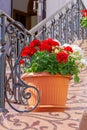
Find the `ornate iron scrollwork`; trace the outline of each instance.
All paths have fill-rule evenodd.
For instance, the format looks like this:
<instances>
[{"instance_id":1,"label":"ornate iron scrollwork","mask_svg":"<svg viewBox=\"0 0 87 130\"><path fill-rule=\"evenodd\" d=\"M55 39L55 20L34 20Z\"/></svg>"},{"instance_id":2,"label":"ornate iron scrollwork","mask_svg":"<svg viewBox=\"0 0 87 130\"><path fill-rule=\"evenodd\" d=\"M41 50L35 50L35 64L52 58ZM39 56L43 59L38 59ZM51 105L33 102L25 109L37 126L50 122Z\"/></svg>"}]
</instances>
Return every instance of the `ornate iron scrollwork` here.
<instances>
[{"instance_id":1,"label":"ornate iron scrollwork","mask_svg":"<svg viewBox=\"0 0 87 130\"><path fill-rule=\"evenodd\" d=\"M7 49L6 53L6 57L7 71L5 81L5 93L6 99L11 108L18 112L29 112L35 109L37 106L40 100L40 96L39 91L36 87L32 85L28 85L21 79L21 75L23 74L22 68L20 64L21 56L20 54L22 49L26 44L27 43L26 39L27 39L26 31L23 25L20 23L16 21L13 21L8 24L6 28L6 34L8 41ZM35 98L35 105L34 103L32 107L31 103L30 105L29 102L32 97ZM26 64L26 59L30 61L31 63L31 59L28 59L26 56L25 59L25 66ZM33 91L35 91L35 95L34 96ZM9 73L8 71L9 69Z\"/></svg>"},{"instance_id":2,"label":"ornate iron scrollwork","mask_svg":"<svg viewBox=\"0 0 87 130\"><path fill-rule=\"evenodd\" d=\"M22 80L21 75L23 74L22 67L20 64L20 61L22 57L20 55L22 48L30 41L35 38L42 40L47 38L50 37L56 39L58 39L62 44L67 43L71 43L78 39L85 39L87 36L87 29L83 29L80 25L81 12L80 14L80 12L84 7L81 0L73 0L67 3L66 3L64 7L53 14L51 17L47 18L40 23L28 32L20 22L15 21L11 18L6 15L5 13L1 12L0 15L0 37L1 35L0 44L0 70L1 68L0 75L0 110L3 111L4 109L4 90L5 92L6 98L9 105L15 110L19 112L30 111L31 111L36 108L40 100L40 96L39 91L36 87L32 85L28 85ZM36 102L35 103L33 106L30 106L29 102L32 97L34 98ZM31 59L27 57L23 57L25 61L25 66L28 60L31 64ZM6 65L6 72L5 69L5 63ZM4 84L4 79L5 80L5 86ZM22 107L20 108L18 110L18 107ZM32 92L35 91L35 94ZM31 35L29 33L30 31ZM24 105L24 110L23 108ZM28 109L25 108L27 107ZM9 69L9 73L8 71Z\"/></svg>"}]
</instances>

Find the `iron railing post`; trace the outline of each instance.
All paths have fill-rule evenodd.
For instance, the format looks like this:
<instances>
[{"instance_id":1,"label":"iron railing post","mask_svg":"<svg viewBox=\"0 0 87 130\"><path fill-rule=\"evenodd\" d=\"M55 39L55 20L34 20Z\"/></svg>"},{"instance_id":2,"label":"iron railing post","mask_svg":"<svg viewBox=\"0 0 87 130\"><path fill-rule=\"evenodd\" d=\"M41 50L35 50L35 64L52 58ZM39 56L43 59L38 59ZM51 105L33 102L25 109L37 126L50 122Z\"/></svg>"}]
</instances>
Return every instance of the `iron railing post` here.
<instances>
[{"instance_id":1,"label":"iron railing post","mask_svg":"<svg viewBox=\"0 0 87 130\"><path fill-rule=\"evenodd\" d=\"M1 34L0 47L0 112L4 112L5 110L5 47L4 49L5 43L5 25L4 27L5 23L5 19L3 15L0 20L1 24L1 30L0 28Z\"/></svg>"},{"instance_id":2,"label":"iron railing post","mask_svg":"<svg viewBox=\"0 0 87 130\"><path fill-rule=\"evenodd\" d=\"M60 10L56 11L53 15L48 18L47 18L42 21L32 29L28 31L25 28L20 22L14 20L7 15L3 12L0 12L0 110L1 112L5 111L5 97L8 104L9 104L11 108L18 112L29 112L35 109L40 101L40 96L39 91L35 86L27 85L22 79L21 74L23 74L23 69L21 63L20 65L20 60L24 60L26 66L26 61L30 60L29 61L31 64L31 58L26 57L22 58L20 54L21 54L21 49L31 41L31 40L36 39L43 40L47 38L52 37L53 39L57 38L61 43L61 44L68 43L70 44L76 40L76 39L87 38L87 29L82 29L82 27L80 25L80 16L81 18L80 10L84 8L83 4L82 4L81 0L71 0L71 1L65 4ZM31 106L30 105L29 102L28 102L33 95L29 90L28 94L26 90L28 89L28 88L32 90L32 88L35 92L37 99L33 107ZM24 108L19 108L13 103L24 105ZM8 65L9 71L7 77L6 74L7 73L6 71L8 71L7 66L5 66L6 62ZM30 106L27 110L25 106ZM6 23L5 21L6 19Z\"/></svg>"}]
</instances>

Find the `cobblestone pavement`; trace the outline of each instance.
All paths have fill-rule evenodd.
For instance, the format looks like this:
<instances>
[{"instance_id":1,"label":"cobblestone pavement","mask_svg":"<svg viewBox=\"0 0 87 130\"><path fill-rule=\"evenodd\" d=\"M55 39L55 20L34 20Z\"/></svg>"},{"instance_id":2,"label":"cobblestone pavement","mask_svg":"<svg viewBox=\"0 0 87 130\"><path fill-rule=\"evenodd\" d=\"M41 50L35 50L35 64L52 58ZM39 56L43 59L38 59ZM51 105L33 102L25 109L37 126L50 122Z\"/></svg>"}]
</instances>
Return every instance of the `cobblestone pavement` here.
<instances>
[{"instance_id":1,"label":"cobblestone pavement","mask_svg":"<svg viewBox=\"0 0 87 130\"><path fill-rule=\"evenodd\" d=\"M67 100L66 106L69 108L64 111L65 112L38 112L22 113L18 113L14 111L6 105L6 108L10 111L6 115L0 114L0 130L78 130L79 126L82 116L83 113L86 109L87 111L87 68L85 68L80 74L80 83L76 84L75 85L72 79L70 82L70 83ZM82 44L81 45L82 41L79 43L84 50L86 57L87 55L87 41L84 41L84 44Z\"/></svg>"}]
</instances>

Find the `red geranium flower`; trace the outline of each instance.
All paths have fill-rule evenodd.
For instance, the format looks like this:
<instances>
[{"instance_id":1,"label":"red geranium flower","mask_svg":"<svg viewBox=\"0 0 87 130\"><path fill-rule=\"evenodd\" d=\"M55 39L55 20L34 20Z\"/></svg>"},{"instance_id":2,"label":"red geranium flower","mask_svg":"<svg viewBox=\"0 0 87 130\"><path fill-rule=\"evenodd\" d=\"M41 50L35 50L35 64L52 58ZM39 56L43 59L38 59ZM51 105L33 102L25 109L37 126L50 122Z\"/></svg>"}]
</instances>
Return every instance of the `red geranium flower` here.
<instances>
[{"instance_id":1,"label":"red geranium flower","mask_svg":"<svg viewBox=\"0 0 87 130\"><path fill-rule=\"evenodd\" d=\"M24 60L20 60L20 62L19 60L20 64L24 64Z\"/></svg>"},{"instance_id":2,"label":"red geranium flower","mask_svg":"<svg viewBox=\"0 0 87 130\"><path fill-rule=\"evenodd\" d=\"M65 47L64 46L64 50L68 52L73 52L73 49L69 46Z\"/></svg>"},{"instance_id":3,"label":"red geranium flower","mask_svg":"<svg viewBox=\"0 0 87 130\"><path fill-rule=\"evenodd\" d=\"M64 63L62 62L66 63L68 60L68 54L64 52L59 52L56 57L56 58L59 63Z\"/></svg>"},{"instance_id":4,"label":"red geranium flower","mask_svg":"<svg viewBox=\"0 0 87 130\"><path fill-rule=\"evenodd\" d=\"M29 55L30 57L34 55L35 51L36 52L38 51L34 48L29 48Z\"/></svg>"},{"instance_id":5,"label":"red geranium flower","mask_svg":"<svg viewBox=\"0 0 87 130\"><path fill-rule=\"evenodd\" d=\"M28 56L30 51L29 46L25 46L22 51L21 54L22 58L24 56Z\"/></svg>"},{"instance_id":6,"label":"red geranium flower","mask_svg":"<svg viewBox=\"0 0 87 130\"><path fill-rule=\"evenodd\" d=\"M87 17L87 10L85 9L84 9L80 12L82 13L82 17Z\"/></svg>"},{"instance_id":7,"label":"red geranium flower","mask_svg":"<svg viewBox=\"0 0 87 130\"><path fill-rule=\"evenodd\" d=\"M40 49L42 51L46 50L50 52L51 52L52 48L50 45L50 42L47 40L46 40L42 41L42 43Z\"/></svg>"},{"instance_id":8,"label":"red geranium flower","mask_svg":"<svg viewBox=\"0 0 87 130\"><path fill-rule=\"evenodd\" d=\"M39 50L41 43L39 40L36 39L34 40L31 42L30 41L29 47L31 48L35 48L33 49Z\"/></svg>"},{"instance_id":9,"label":"red geranium flower","mask_svg":"<svg viewBox=\"0 0 87 130\"><path fill-rule=\"evenodd\" d=\"M55 46L59 46L59 43L56 41L50 38L49 39L42 41L42 43L40 49L41 51L46 50L50 52L52 51L52 47Z\"/></svg>"},{"instance_id":10,"label":"red geranium flower","mask_svg":"<svg viewBox=\"0 0 87 130\"><path fill-rule=\"evenodd\" d=\"M31 57L37 50L35 48L31 48L27 46L25 46L22 51L21 54L22 57L26 56L30 56Z\"/></svg>"}]
</instances>

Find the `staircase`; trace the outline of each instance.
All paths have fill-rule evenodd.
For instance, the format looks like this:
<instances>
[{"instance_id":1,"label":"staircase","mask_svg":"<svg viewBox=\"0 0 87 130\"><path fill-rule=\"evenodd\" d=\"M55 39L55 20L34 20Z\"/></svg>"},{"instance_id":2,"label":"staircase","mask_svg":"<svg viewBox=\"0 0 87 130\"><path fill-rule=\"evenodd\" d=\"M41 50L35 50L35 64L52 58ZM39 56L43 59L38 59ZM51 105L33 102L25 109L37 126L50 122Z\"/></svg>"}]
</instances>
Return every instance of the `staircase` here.
<instances>
[{"instance_id":1,"label":"staircase","mask_svg":"<svg viewBox=\"0 0 87 130\"><path fill-rule=\"evenodd\" d=\"M85 9L84 3L80 0L71 0L65 4L60 10L56 11L53 15L48 18L47 18L34 27L30 30L29 31L31 35L31 38L36 38L42 40L47 38L50 37L54 39L55 39L59 40L62 44L64 43L68 43L72 44L73 42L74 41L80 39L78 40L83 39L85 39L87 36L87 30L82 29L80 25L81 11L83 9Z\"/></svg>"},{"instance_id":2,"label":"staircase","mask_svg":"<svg viewBox=\"0 0 87 130\"><path fill-rule=\"evenodd\" d=\"M23 47L28 44L31 40L35 39L39 39L42 40L51 37L51 38L59 40L61 43L62 44L67 43L71 44L75 41L85 39L87 38L87 30L82 28L81 28L80 24L81 12L80 14L81 9L85 8L84 4L83 4L82 0L70 0L70 1L66 3L63 7L48 18L47 18L40 22L40 23L30 30L29 31L25 29L25 28L20 22L16 21L11 18L6 14L4 12L0 12L0 70L1 68L0 75L1 75L0 80L0 111L5 111L5 97L7 101L11 108L18 112L29 112L35 109L37 106L40 100L40 95L38 90L33 86L25 84L21 79L20 76L22 72L21 69L19 62L21 58L20 55L20 53ZM33 107L31 106L29 110L26 110L25 107L26 106L28 105L28 101L32 94L33 93L26 93L26 89L28 88L33 88L36 92L38 99ZM22 107L18 108L19 104ZM8 72L9 69L9 74Z\"/></svg>"}]
</instances>

